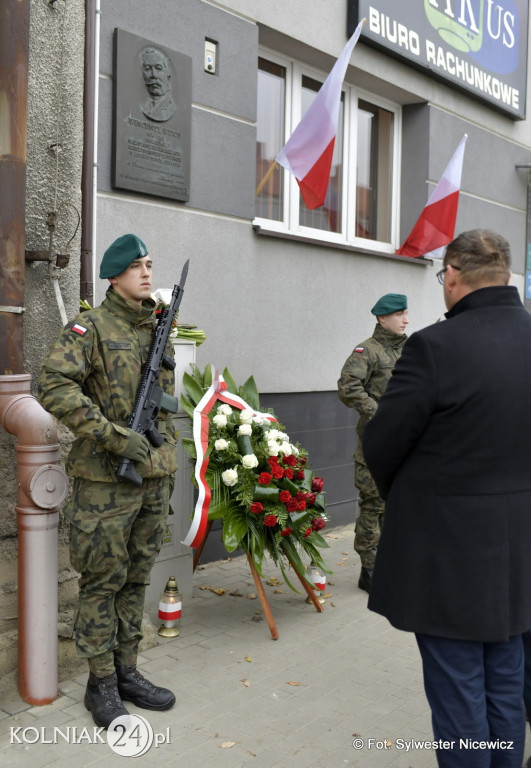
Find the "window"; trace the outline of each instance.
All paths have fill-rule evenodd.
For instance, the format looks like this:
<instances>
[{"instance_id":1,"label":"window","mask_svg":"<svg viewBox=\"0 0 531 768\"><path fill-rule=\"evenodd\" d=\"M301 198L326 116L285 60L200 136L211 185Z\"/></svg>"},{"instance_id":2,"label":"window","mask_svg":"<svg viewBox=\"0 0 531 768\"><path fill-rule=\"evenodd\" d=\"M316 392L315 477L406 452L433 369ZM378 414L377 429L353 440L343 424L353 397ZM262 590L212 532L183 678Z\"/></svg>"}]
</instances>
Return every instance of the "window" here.
<instances>
[{"instance_id":1,"label":"window","mask_svg":"<svg viewBox=\"0 0 531 768\"><path fill-rule=\"evenodd\" d=\"M320 75L297 63L265 52L258 63L257 137L255 215L259 223L279 231L298 232L307 236L392 252L397 244L398 172L398 144L400 113L398 106L344 83L329 184L324 205L311 211L306 208L294 177L273 161L310 105L326 76Z\"/></svg>"}]
</instances>

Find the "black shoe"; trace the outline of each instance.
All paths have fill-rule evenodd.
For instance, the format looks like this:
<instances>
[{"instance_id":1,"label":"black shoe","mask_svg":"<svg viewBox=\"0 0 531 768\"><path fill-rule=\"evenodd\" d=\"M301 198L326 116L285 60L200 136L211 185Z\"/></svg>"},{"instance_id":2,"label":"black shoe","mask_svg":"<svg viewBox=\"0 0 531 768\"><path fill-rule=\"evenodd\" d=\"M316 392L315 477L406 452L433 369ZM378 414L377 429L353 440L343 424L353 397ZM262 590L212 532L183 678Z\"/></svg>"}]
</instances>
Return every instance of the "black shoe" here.
<instances>
[{"instance_id":1,"label":"black shoe","mask_svg":"<svg viewBox=\"0 0 531 768\"><path fill-rule=\"evenodd\" d=\"M129 715L121 700L117 685L117 677L116 672L104 677L97 677L92 673L90 673L84 700L85 707L91 712L94 722L99 726L107 729L114 719L120 716Z\"/></svg>"},{"instance_id":2,"label":"black shoe","mask_svg":"<svg viewBox=\"0 0 531 768\"><path fill-rule=\"evenodd\" d=\"M122 699L129 701L142 708L161 711L169 709L175 704L175 696L170 690L153 685L150 681L146 680L137 669L135 665L116 666L118 681L118 690Z\"/></svg>"},{"instance_id":3,"label":"black shoe","mask_svg":"<svg viewBox=\"0 0 531 768\"><path fill-rule=\"evenodd\" d=\"M372 579L373 571L366 568L362 566L358 583L358 588L370 592L370 590Z\"/></svg>"}]
</instances>

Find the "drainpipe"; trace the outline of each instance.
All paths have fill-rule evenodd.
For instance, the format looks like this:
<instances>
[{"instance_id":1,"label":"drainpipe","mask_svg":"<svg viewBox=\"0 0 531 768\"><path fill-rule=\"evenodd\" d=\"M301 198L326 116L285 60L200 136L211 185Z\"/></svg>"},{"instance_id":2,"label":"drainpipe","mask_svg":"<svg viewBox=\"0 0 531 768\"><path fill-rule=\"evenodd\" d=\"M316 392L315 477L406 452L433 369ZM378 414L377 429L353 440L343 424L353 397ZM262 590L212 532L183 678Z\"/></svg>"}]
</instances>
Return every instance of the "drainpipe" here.
<instances>
[{"instance_id":1,"label":"drainpipe","mask_svg":"<svg viewBox=\"0 0 531 768\"><path fill-rule=\"evenodd\" d=\"M26 125L29 43L30 0L4 0L0 7L0 373L18 374L23 372L23 327L25 266L24 259L25 234L24 221L26 190Z\"/></svg>"},{"instance_id":2,"label":"drainpipe","mask_svg":"<svg viewBox=\"0 0 531 768\"><path fill-rule=\"evenodd\" d=\"M94 262L97 174L97 141L99 54L100 0L86 0L85 21L85 61L84 84L84 140L82 178L82 220L81 243L80 297L94 306Z\"/></svg>"},{"instance_id":3,"label":"drainpipe","mask_svg":"<svg viewBox=\"0 0 531 768\"><path fill-rule=\"evenodd\" d=\"M68 479L63 469L58 465L59 451L55 421L30 394L30 374L0 376L0 423L7 432L16 436L18 493L16 506L19 550L18 572L18 674L20 695L27 702L34 705L48 704L57 698L58 674L58 600L57 579L58 563L57 550L58 508L67 497Z\"/></svg>"}]
</instances>

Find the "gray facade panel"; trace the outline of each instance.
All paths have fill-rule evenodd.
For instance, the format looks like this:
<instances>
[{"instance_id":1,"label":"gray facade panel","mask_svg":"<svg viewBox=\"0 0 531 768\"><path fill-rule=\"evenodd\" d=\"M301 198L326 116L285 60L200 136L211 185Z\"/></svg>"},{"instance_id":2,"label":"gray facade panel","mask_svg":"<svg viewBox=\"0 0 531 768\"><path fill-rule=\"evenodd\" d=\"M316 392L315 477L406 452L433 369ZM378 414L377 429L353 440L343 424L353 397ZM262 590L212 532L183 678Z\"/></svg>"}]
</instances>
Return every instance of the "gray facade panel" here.
<instances>
[{"instance_id":1,"label":"gray facade panel","mask_svg":"<svg viewBox=\"0 0 531 768\"><path fill-rule=\"evenodd\" d=\"M256 25L198 0L187 0L176 3L172 0L160 0L156 3L134 3L128 0L102 0L100 72L112 76L113 30L117 27L149 39L158 44L191 56L193 61L192 100L197 103L251 120L256 120L256 70L258 33ZM204 71L204 51L205 37L218 42L218 74L212 75Z\"/></svg>"},{"instance_id":2,"label":"gray facade panel","mask_svg":"<svg viewBox=\"0 0 531 768\"><path fill-rule=\"evenodd\" d=\"M190 205L205 210L237 216L251 220L254 216L255 156L256 152L256 131L254 125L250 125L198 109L192 109L192 175Z\"/></svg>"},{"instance_id":3,"label":"gray facade panel","mask_svg":"<svg viewBox=\"0 0 531 768\"><path fill-rule=\"evenodd\" d=\"M521 181L515 166L519 163L530 161L530 151L506 138L492 133L436 108L431 107L430 112L430 179L438 179L444 170L446 164L464 133L468 134L464 157L462 183L462 190L505 205L521 208L523 202ZM446 148L445 152L434 150L439 147Z\"/></svg>"},{"instance_id":4,"label":"gray facade panel","mask_svg":"<svg viewBox=\"0 0 531 768\"><path fill-rule=\"evenodd\" d=\"M427 188L425 183L428 176L429 137L429 121L430 109L427 104L414 104L404 106L402 114L402 171L401 180L400 241L402 243L411 230L427 200Z\"/></svg>"}]
</instances>

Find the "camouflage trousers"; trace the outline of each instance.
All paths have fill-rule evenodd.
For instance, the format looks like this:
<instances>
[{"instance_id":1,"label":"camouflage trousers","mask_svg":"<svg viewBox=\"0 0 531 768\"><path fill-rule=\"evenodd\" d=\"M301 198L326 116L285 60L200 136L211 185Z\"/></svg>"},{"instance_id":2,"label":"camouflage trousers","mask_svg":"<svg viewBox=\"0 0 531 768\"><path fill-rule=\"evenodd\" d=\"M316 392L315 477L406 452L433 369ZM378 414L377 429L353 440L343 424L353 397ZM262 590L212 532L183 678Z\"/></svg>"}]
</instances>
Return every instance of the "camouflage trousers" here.
<instances>
[{"instance_id":1,"label":"camouflage trousers","mask_svg":"<svg viewBox=\"0 0 531 768\"><path fill-rule=\"evenodd\" d=\"M88 659L90 670L99 677L112 673L117 665L136 664L138 646L142 635L141 628L146 587L149 583L150 573L161 547L169 504L169 477L144 479L140 488L128 482L113 484L75 478L71 497L64 511L71 524L70 553L71 564L79 573L79 603L74 625L74 634L78 656Z\"/></svg>"},{"instance_id":2,"label":"camouflage trousers","mask_svg":"<svg viewBox=\"0 0 531 768\"><path fill-rule=\"evenodd\" d=\"M360 556L362 567L372 571L374 564L384 518L385 503L380 496L377 488L367 466L363 462L355 461L355 485L359 492L359 513L356 523L355 530L354 549Z\"/></svg>"}]
</instances>

